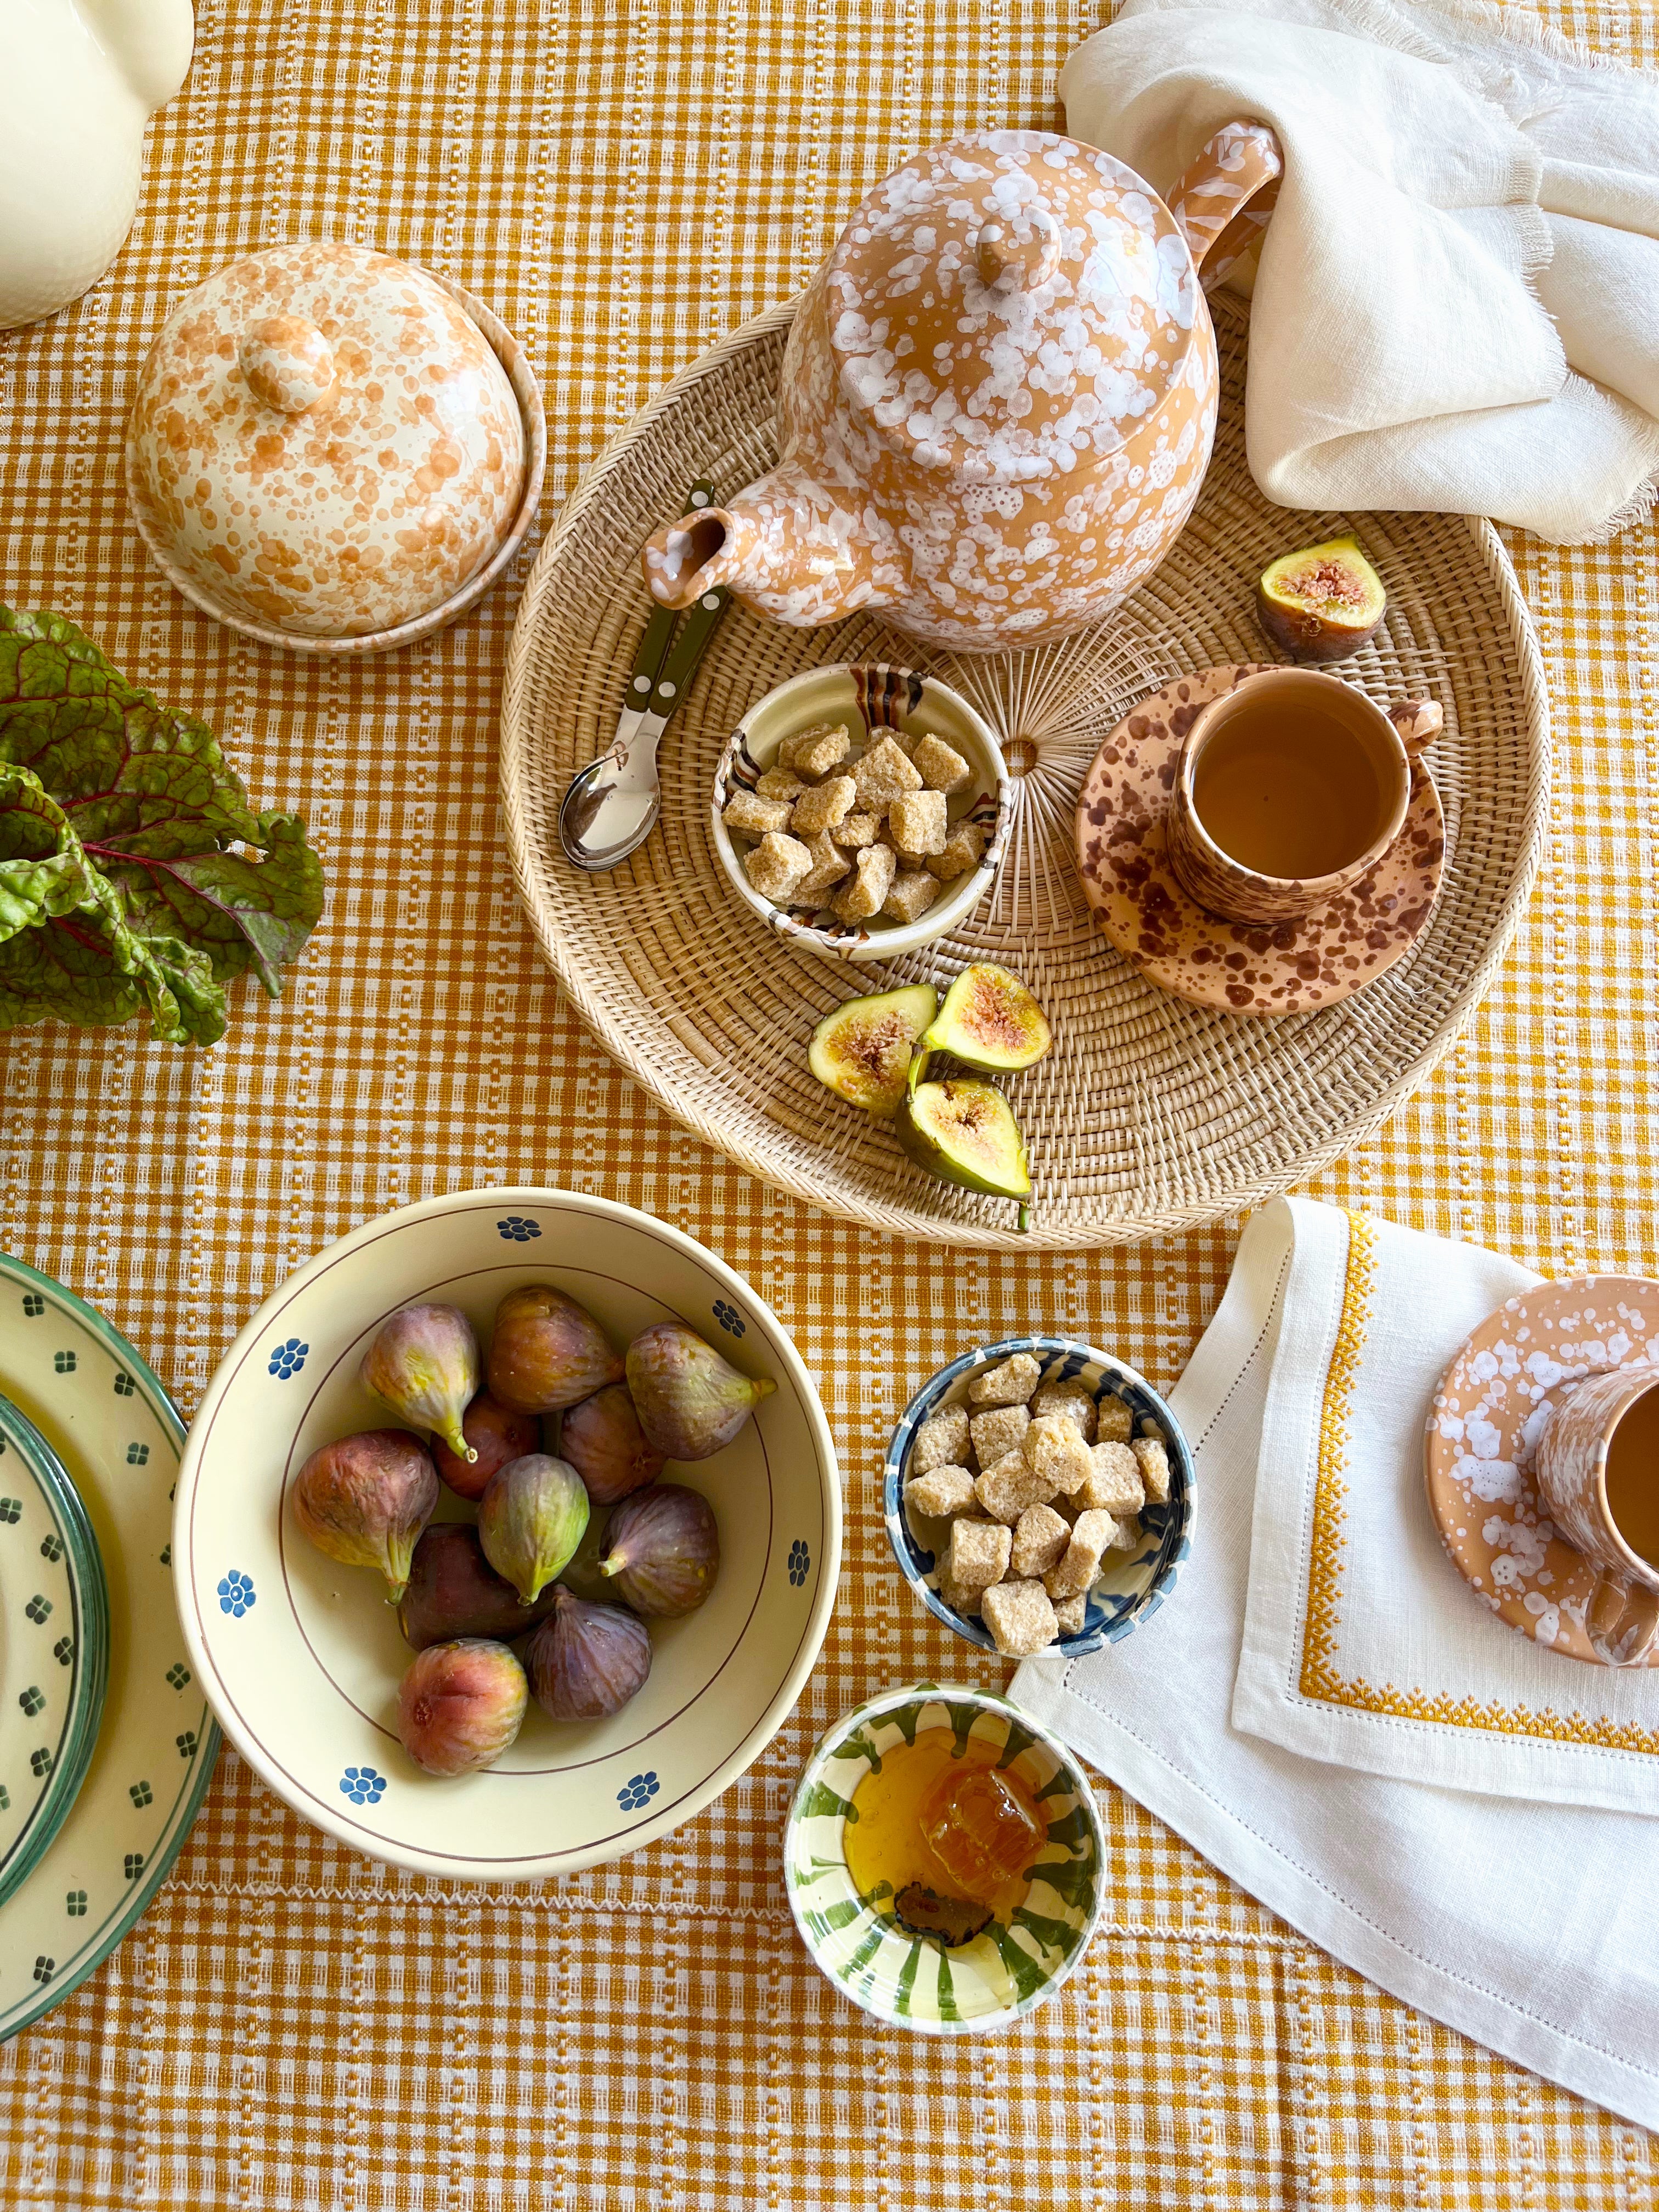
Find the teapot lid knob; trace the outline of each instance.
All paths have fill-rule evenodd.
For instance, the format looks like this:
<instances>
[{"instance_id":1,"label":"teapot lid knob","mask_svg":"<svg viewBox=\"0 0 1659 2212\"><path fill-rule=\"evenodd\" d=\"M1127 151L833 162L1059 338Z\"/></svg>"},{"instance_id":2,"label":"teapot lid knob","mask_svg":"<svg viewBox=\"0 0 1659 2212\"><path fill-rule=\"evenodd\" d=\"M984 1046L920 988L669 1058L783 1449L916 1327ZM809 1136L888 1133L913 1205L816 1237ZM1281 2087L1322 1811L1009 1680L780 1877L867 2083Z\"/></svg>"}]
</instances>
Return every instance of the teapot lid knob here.
<instances>
[{"instance_id":1,"label":"teapot lid knob","mask_svg":"<svg viewBox=\"0 0 1659 2212\"><path fill-rule=\"evenodd\" d=\"M239 342L239 361L244 377L258 400L285 414L298 415L313 408L332 393L337 379L332 349L321 330L303 317L279 314L264 318L250 325Z\"/></svg>"},{"instance_id":2,"label":"teapot lid knob","mask_svg":"<svg viewBox=\"0 0 1659 2212\"><path fill-rule=\"evenodd\" d=\"M1047 283L1054 276L1061 258L1063 242L1059 225L1050 210L1042 202L1031 202L1021 207L1012 217L984 222L975 237L975 262L981 279L989 286L1008 278L1013 289L1032 289Z\"/></svg>"}]
</instances>

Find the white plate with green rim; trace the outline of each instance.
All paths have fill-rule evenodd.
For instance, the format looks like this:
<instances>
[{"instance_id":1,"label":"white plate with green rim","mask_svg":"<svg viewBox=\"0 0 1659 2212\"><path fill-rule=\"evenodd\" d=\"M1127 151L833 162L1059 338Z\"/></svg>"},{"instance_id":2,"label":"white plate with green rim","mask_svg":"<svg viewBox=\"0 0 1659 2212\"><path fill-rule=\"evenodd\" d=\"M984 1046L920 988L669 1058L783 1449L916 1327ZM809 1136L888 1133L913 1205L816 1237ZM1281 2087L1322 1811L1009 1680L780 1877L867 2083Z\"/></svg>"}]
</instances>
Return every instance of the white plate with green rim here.
<instances>
[{"instance_id":1,"label":"white plate with green rim","mask_svg":"<svg viewBox=\"0 0 1659 2212\"><path fill-rule=\"evenodd\" d=\"M19 1888L62 1826L84 1778L99 1729L108 1674L108 1614L104 1571L95 1538L72 1480L40 1432L10 1401L0 1395L0 1904Z\"/></svg>"},{"instance_id":2,"label":"white plate with green rim","mask_svg":"<svg viewBox=\"0 0 1659 2212\"><path fill-rule=\"evenodd\" d=\"M19 1261L0 1254L0 1389L23 1413L64 1468L83 1506L104 1565L108 1601L108 1670L102 1721L82 1787L57 1833L17 1892L0 1905L0 2040L16 2033L69 1995L125 1936L164 1880L199 1808L218 1749L219 1735L187 1657L171 1589L171 1498L183 1442L183 1425L161 1385L131 1346L91 1305ZM0 1480L0 1495L20 1496Z\"/></svg>"},{"instance_id":3,"label":"white plate with green rim","mask_svg":"<svg viewBox=\"0 0 1659 2212\"><path fill-rule=\"evenodd\" d=\"M841 1495L833 1441L812 1381L783 1327L744 1279L691 1239L641 1211L572 1191L516 1188L456 1193L373 1219L299 1268L262 1306L215 1374L190 1434L179 1484L173 1537L178 1598L193 1664L236 1747L294 1808L363 1853L453 1880L513 1881L538 1879L622 1856L682 1826L748 1768L793 1706L820 1649L834 1601L840 1560ZM714 1343L732 1364L777 1384L732 1442L711 1457L665 1472L707 1497L716 1516L721 1563L708 1599L683 1619L651 1621L652 1673L633 1702L600 1723L555 1723L532 1704L515 1743L483 1772L437 1779L414 1766L394 1730L398 1686L413 1659L376 1573L337 1564L309 1544L294 1520L290 1496L300 1467L317 1447L390 1419L357 1379L362 1357L387 1316L416 1302L460 1306L485 1346L497 1304L509 1288L548 1280L588 1308L619 1350L648 1324L678 1319ZM446 1490L436 1518L471 1520L472 1511Z\"/></svg>"},{"instance_id":4,"label":"white plate with green rim","mask_svg":"<svg viewBox=\"0 0 1659 2212\"><path fill-rule=\"evenodd\" d=\"M884 1693L844 1715L823 1737L801 1775L787 1820L783 1846L787 1890L798 1928L813 1961L844 1996L882 2021L938 2035L993 2033L1012 2026L1051 1997L1082 1960L1104 1904L1104 1843L1093 1791L1071 1751L1009 1700L975 1688L922 1683ZM844 1838L859 1786L890 1755L933 1729L952 1732L959 1756L969 1738L996 1748L995 1764L1025 1783L1048 1820L1048 1837L1031 1866L1027 1890L1006 1924L996 1921L970 1942L953 1948L898 1927L885 1884L862 1898L848 1868Z\"/></svg>"}]
</instances>

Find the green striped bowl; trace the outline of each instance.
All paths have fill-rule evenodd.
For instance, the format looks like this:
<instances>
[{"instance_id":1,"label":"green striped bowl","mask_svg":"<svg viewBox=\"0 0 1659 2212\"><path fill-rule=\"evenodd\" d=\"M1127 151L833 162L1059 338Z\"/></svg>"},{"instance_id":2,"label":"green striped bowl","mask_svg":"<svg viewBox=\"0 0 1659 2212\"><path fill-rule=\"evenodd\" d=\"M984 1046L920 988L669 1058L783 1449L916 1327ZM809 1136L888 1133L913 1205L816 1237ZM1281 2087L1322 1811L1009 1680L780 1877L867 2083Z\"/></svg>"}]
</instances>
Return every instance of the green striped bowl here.
<instances>
[{"instance_id":1,"label":"green striped bowl","mask_svg":"<svg viewBox=\"0 0 1659 2212\"><path fill-rule=\"evenodd\" d=\"M884 2021L934 2034L988 2033L1011 2026L1050 1997L1080 1962L1103 1907L1103 1840L1092 1790L1072 1753L1009 1701L978 1689L922 1684L884 1693L844 1717L823 1737L799 1783L785 1829L784 1854L787 1895L804 1942L819 1969L850 2001ZM999 1745L998 1765L1016 1772L1042 1803L1049 1821L1048 1839L1032 1871L1028 1893L1006 1927L996 1922L969 1944L953 1949L897 1928L889 1893L860 1898L847 1868L843 1838L858 1786L894 1749L939 1727Z\"/></svg>"}]
</instances>

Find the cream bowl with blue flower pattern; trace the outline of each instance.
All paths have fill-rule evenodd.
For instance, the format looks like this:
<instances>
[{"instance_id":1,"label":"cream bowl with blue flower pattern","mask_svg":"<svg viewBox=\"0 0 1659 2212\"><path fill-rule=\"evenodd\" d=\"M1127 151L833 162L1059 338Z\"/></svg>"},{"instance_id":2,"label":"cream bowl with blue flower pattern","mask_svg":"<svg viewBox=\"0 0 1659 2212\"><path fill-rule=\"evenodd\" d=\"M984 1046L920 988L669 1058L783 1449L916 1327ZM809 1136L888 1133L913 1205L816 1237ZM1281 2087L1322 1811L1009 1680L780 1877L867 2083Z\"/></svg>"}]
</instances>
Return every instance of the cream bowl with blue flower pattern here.
<instances>
[{"instance_id":1,"label":"cream bowl with blue flower pattern","mask_svg":"<svg viewBox=\"0 0 1659 2212\"><path fill-rule=\"evenodd\" d=\"M1096 1801L1084 1771L1066 1747L1006 1698L972 1687L919 1685L884 1693L846 1715L822 1739L799 1781L785 1828L784 1856L787 1895L802 1941L821 1972L850 2002L884 2022L942 2036L996 2032L1016 2023L1053 1996L1082 1960L1103 1907L1104 1844ZM886 1884L861 1896L847 1864L846 1835L860 1784L927 1730L950 1729L961 1757L971 1738L995 1750L995 1765L1024 1784L1047 1820L1048 1837L1031 1867L1024 1896L1007 1917L955 1948L900 1927Z\"/></svg>"}]
</instances>

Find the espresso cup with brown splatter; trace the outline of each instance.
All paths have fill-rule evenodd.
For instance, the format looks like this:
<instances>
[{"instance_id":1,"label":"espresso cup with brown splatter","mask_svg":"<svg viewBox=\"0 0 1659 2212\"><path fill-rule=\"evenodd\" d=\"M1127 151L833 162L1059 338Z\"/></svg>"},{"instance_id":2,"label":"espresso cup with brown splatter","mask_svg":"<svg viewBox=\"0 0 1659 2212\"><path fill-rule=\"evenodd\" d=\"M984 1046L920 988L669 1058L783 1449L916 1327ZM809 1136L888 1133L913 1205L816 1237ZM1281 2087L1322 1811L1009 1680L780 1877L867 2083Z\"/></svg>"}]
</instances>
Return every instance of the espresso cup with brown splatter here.
<instances>
[{"instance_id":1,"label":"espresso cup with brown splatter","mask_svg":"<svg viewBox=\"0 0 1659 2212\"><path fill-rule=\"evenodd\" d=\"M1405 701L1385 711L1340 678L1304 668L1269 668L1246 678L1199 713L1184 743L1167 822L1168 854L1173 871L1189 895L1209 912L1244 923L1276 923L1300 919L1356 886L1387 854L1402 831L1410 802L1415 757L1444 726L1441 708L1425 698Z\"/></svg>"}]
</instances>

